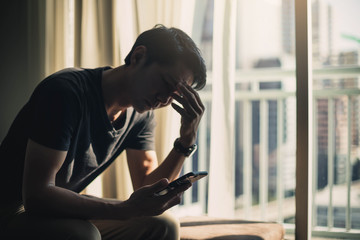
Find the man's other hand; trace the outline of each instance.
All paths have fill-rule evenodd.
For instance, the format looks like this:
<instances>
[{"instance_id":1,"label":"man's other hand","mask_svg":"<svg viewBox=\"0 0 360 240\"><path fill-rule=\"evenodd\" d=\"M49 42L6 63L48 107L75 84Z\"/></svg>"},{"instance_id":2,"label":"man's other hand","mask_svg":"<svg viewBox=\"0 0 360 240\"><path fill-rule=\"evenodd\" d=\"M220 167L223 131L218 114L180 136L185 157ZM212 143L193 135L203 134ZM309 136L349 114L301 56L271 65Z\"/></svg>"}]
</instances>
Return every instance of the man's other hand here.
<instances>
[{"instance_id":1,"label":"man's other hand","mask_svg":"<svg viewBox=\"0 0 360 240\"><path fill-rule=\"evenodd\" d=\"M139 217L144 216L155 216L161 214L170 208L180 203L183 192L193 185L190 182L181 186L170 191L166 195L157 196L156 193L162 190L167 187L169 183L167 179L164 178L153 184L145 186L139 189L133 193L127 201L125 201L128 206L133 210L133 216Z\"/></svg>"}]
</instances>

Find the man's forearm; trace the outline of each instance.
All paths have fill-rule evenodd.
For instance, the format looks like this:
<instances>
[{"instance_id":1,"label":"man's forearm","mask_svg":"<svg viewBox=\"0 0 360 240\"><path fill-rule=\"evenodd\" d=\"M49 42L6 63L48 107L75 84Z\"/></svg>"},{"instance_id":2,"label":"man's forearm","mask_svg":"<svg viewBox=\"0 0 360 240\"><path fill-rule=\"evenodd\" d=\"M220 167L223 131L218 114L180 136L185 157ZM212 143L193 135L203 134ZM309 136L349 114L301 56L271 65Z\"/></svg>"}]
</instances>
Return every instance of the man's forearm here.
<instances>
[{"instance_id":1,"label":"man's forearm","mask_svg":"<svg viewBox=\"0 0 360 240\"><path fill-rule=\"evenodd\" d=\"M54 186L49 186L47 189L42 191L42 193L35 197L28 198L25 202L25 206L26 210L33 214L40 215L44 215L58 217L66 217L86 219L114 219L125 220L134 217L135 214L125 202L113 200L108 200L79 194L66 189Z\"/></svg>"}]
</instances>

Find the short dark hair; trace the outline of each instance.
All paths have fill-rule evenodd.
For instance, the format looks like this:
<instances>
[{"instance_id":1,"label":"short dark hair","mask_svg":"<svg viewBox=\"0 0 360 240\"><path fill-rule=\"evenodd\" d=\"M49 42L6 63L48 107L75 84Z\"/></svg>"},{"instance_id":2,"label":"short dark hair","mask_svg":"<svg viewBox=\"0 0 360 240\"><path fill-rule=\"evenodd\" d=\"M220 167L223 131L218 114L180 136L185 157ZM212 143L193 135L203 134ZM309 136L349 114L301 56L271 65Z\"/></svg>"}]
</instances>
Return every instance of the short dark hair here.
<instances>
[{"instance_id":1,"label":"short dark hair","mask_svg":"<svg viewBox=\"0 0 360 240\"><path fill-rule=\"evenodd\" d=\"M167 64L171 65L177 63L175 62L180 61L191 70L194 76L194 80L193 84L195 89L198 90L202 89L206 84L206 69L205 62L201 55L200 51L194 42L186 33L179 29L172 27L168 28L163 25L159 24L155 26L155 27L140 34L136 40L131 50L125 59L125 64L130 66L130 58L135 48L142 45L147 48L147 60L146 64L150 64L154 62L161 64Z\"/></svg>"}]
</instances>

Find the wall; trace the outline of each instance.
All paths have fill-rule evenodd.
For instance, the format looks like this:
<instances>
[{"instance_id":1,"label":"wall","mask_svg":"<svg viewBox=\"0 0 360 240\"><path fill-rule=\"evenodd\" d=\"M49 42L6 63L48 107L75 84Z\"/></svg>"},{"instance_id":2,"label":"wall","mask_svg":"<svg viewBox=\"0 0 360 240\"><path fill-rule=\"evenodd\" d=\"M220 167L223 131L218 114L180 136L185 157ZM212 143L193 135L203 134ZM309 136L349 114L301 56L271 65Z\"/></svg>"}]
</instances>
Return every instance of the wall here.
<instances>
[{"instance_id":1,"label":"wall","mask_svg":"<svg viewBox=\"0 0 360 240\"><path fill-rule=\"evenodd\" d=\"M26 102L35 86L43 77L43 53L39 47L43 44L43 39L44 13L44 0L35 1L17 0L2 1L0 11L0 27L1 31L0 44L0 54L1 52L0 63L0 141L3 140L9 128L17 113Z\"/></svg>"}]
</instances>

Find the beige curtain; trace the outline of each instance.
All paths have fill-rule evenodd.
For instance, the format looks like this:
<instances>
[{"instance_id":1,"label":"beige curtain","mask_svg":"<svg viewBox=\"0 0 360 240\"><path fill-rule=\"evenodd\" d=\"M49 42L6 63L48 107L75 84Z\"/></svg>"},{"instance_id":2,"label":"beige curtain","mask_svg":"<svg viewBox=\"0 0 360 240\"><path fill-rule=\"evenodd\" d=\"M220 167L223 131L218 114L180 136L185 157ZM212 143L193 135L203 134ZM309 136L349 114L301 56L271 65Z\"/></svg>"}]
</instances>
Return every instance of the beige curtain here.
<instances>
[{"instance_id":1,"label":"beige curtain","mask_svg":"<svg viewBox=\"0 0 360 240\"><path fill-rule=\"evenodd\" d=\"M213 69L212 105L211 126L210 166L209 183L209 200L208 211L209 215L219 217L228 217L233 216L235 203L234 200L234 186L230 183L234 183L234 138L234 127L235 71L235 40L236 3L236 0L215 0L214 11Z\"/></svg>"},{"instance_id":2,"label":"beige curtain","mask_svg":"<svg viewBox=\"0 0 360 240\"><path fill-rule=\"evenodd\" d=\"M131 48L138 34L153 27L157 24L163 24L168 27L177 27L182 29L190 35L192 30L192 22L195 2L191 0L105 0L49 0L43 1L46 21L45 30L45 76L63 68L72 66L81 67L117 66L123 64L123 60ZM91 194L101 197L108 197L122 199L126 199L133 191L126 161L126 156L124 152L114 163L85 190L86 194ZM170 106L169 107L156 111L157 126L156 131L156 149L159 161L163 160L171 149L174 139L179 135L180 117Z\"/></svg>"}]
</instances>

